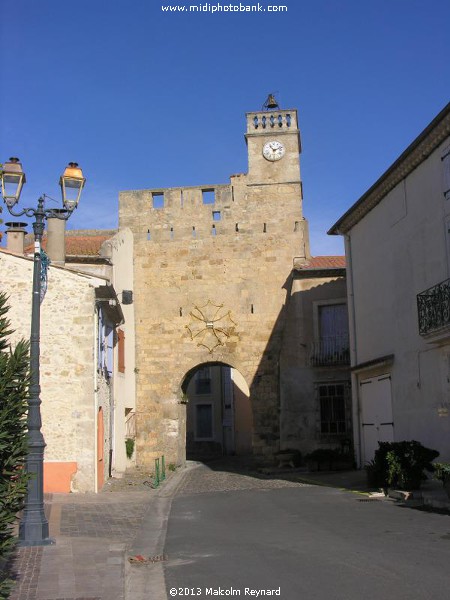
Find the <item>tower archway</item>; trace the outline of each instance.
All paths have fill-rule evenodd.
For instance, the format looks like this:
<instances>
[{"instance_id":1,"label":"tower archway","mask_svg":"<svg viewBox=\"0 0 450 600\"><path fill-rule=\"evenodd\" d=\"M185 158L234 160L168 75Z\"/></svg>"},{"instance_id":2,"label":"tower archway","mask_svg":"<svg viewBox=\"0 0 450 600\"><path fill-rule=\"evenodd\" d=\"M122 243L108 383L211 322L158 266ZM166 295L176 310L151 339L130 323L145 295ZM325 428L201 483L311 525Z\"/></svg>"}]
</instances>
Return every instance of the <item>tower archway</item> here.
<instances>
[{"instance_id":1,"label":"tower archway","mask_svg":"<svg viewBox=\"0 0 450 600\"><path fill-rule=\"evenodd\" d=\"M240 372L228 364L220 362L206 362L197 365L186 373L181 386L184 402L186 406L186 459L201 460L227 455L248 455L252 453L253 420L249 386Z\"/></svg>"}]
</instances>

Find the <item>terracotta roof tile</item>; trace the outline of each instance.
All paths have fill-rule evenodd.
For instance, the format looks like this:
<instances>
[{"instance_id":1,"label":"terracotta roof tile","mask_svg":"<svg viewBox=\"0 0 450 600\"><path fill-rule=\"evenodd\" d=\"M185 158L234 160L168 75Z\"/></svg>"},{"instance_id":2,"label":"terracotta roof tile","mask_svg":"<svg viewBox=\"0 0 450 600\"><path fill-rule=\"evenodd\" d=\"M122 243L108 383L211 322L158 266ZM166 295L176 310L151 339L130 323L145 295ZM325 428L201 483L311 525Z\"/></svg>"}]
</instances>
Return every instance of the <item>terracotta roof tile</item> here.
<instances>
[{"instance_id":1,"label":"terracotta roof tile","mask_svg":"<svg viewBox=\"0 0 450 600\"><path fill-rule=\"evenodd\" d=\"M111 238L112 234L104 235L72 235L68 232L65 237L66 249L66 256L98 256L101 245L107 240ZM34 248L34 244L28 244L25 248L25 253L32 253ZM47 236L44 235L42 242L42 246L45 251L47 242Z\"/></svg>"},{"instance_id":2,"label":"terracotta roof tile","mask_svg":"<svg viewBox=\"0 0 450 600\"><path fill-rule=\"evenodd\" d=\"M311 269L326 269L341 268L341 269L346 267L346 261L345 256L317 256L313 257L303 265L297 267L302 270Z\"/></svg>"}]
</instances>

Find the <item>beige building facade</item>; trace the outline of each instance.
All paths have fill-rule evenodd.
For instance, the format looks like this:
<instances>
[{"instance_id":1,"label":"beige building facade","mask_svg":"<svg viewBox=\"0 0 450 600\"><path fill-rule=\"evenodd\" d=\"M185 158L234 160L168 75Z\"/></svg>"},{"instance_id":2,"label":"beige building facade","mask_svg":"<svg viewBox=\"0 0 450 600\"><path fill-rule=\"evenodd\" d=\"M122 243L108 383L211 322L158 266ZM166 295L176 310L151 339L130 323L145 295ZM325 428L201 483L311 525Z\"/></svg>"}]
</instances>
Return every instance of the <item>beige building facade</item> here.
<instances>
[{"instance_id":1,"label":"beige building facade","mask_svg":"<svg viewBox=\"0 0 450 600\"><path fill-rule=\"evenodd\" d=\"M105 274L110 267L108 261L98 255L99 246L111 233L86 232L64 235L64 229L58 231L56 250L52 245L54 241L51 222L49 236L45 236L44 245L53 259L47 273L47 290L41 305L40 349L40 369L42 430L46 444L44 456L44 492L84 492L100 490L113 469L114 452L115 402L114 395L115 355L117 351L116 327L123 324L123 315L114 290ZM14 330L13 343L22 338L28 339L30 334L33 258L27 251L25 236L25 224L7 223L8 249L0 249L0 289L8 295L10 308L9 317ZM89 260L91 272L81 270ZM65 250L72 253L65 256Z\"/></svg>"},{"instance_id":2,"label":"beige building facade","mask_svg":"<svg viewBox=\"0 0 450 600\"><path fill-rule=\"evenodd\" d=\"M50 266L48 276L48 288L41 307L41 400L42 430L46 444L44 462L44 490L48 492L77 491L82 492L97 490L108 477L109 438L108 434L111 415L110 394L110 383L104 372L97 368L98 320L97 293L107 285L104 279ZM33 260L1 250L0 257L1 288L9 297L10 310L8 316L14 329L13 343L22 338L29 339L30 330ZM98 436L100 417L103 422L102 428L105 435Z\"/></svg>"},{"instance_id":3,"label":"beige building facade","mask_svg":"<svg viewBox=\"0 0 450 600\"><path fill-rule=\"evenodd\" d=\"M444 109L402 154L399 158L333 227L329 233L345 235L346 245L353 393L354 433L359 463L363 465L372 459L379 441L416 440L439 451L443 460L450 460L450 236L450 104Z\"/></svg>"},{"instance_id":4,"label":"beige building facade","mask_svg":"<svg viewBox=\"0 0 450 600\"><path fill-rule=\"evenodd\" d=\"M295 264L286 311L286 323L280 355L280 447L300 450L303 455L319 448L336 449L351 453L352 436L351 390L349 368L349 344L345 268L343 257L314 257L305 264Z\"/></svg>"},{"instance_id":5,"label":"beige building facade","mask_svg":"<svg viewBox=\"0 0 450 600\"><path fill-rule=\"evenodd\" d=\"M318 320L318 307L328 294L335 304L345 304L345 273L342 267L316 271L310 253L307 221L304 217L299 155L301 150L297 110L277 110L246 113L246 138L248 152L248 173L231 176L229 184L192 187L123 191L119 198L119 234L127 231L134 251L129 255L128 273L132 272L135 352L136 428L136 457L139 464L151 466L154 459L164 454L167 463L183 463L187 448L199 425L208 441L220 443L223 453L231 446L236 453L253 454L269 460L282 446L301 446L307 451L321 446L338 445L344 435L349 435L347 422L324 438L318 408L318 381L349 381L348 370L344 372L341 365L314 362L311 344L324 338L312 324L313 314ZM188 390L198 373L221 366L220 373L228 372L237 395L247 399L235 403L232 415L222 408L220 416ZM341 397L329 405L345 404L343 388ZM123 286L119 272L114 286L120 290ZM306 271L295 274L312 264L309 284ZM291 304L306 312L300 315L289 308ZM308 334L299 330L309 318ZM338 335L333 329L328 328L329 337ZM328 354L343 350L332 347Z\"/></svg>"}]
</instances>

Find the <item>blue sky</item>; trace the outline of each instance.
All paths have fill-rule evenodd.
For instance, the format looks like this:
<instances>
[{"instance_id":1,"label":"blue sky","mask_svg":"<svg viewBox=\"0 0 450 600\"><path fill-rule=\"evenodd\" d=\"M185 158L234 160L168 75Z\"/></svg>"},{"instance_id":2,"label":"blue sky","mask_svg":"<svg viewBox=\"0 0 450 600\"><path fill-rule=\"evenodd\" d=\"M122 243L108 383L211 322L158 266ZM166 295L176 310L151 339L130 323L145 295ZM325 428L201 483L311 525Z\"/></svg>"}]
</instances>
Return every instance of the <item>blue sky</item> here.
<instances>
[{"instance_id":1,"label":"blue sky","mask_svg":"<svg viewBox=\"0 0 450 600\"><path fill-rule=\"evenodd\" d=\"M59 199L58 179L68 161L79 161L88 180L79 208L68 223L69 228L115 227L119 190L226 183L231 174L247 171L244 112L260 109L269 91L276 91L281 108L298 108L303 147L301 163L304 192L304 213L309 222L313 255L343 253L342 240L325 235L327 230L379 176L449 101L450 66L448 44L450 4L447 0L263 0L260 5L278 4L288 6L284 13L202 12L162 12L161 5L182 5L184 0L80 0L71 3L58 0L0 0L2 17L0 23L1 86L0 107L0 160L19 155L28 179L21 198L22 206L33 206L42 192ZM231 0L231 4L257 4L249 0ZM185 0L183 5L208 3Z\"/></svg>"}]
</instances>

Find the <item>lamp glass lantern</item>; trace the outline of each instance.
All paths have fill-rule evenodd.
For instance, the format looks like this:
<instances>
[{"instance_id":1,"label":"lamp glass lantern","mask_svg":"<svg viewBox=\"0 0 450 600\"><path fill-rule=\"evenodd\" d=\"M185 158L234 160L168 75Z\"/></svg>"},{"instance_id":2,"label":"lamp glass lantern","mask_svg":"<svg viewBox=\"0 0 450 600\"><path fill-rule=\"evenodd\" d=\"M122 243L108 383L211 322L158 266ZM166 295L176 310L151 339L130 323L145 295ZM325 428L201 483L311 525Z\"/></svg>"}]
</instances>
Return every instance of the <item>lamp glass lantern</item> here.
<instances>
[{"instance_id":1,"label":"lamp glass lantern","mask_svg":"<svg viewBox=\"0 0 450 600\"><path fill-rule=\"evenodd\" d=\"M78 165L78 163L71 162L69 163L60 179L60 184L61 188L63 205L69 211L73 211L77 206L86 180L83 176L82 170Z\"/></svg>"},{"instance_id":2,"label":"lamp glass lantern","mask_svg":"<svg viewBox=\"0 0 450 600\"><path fill-rule=\"evenodd\" d=\"M1 174L2 194L5 202L9 208L12 208L19 200L23 185L26 181L25 173L23 172L21 163L18 158L12 157L2 166Z\"/></svg>"}]
</instances>

